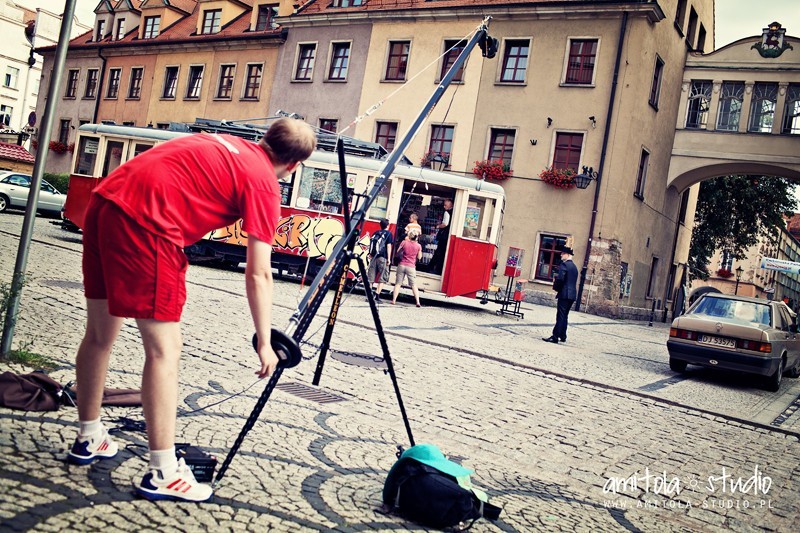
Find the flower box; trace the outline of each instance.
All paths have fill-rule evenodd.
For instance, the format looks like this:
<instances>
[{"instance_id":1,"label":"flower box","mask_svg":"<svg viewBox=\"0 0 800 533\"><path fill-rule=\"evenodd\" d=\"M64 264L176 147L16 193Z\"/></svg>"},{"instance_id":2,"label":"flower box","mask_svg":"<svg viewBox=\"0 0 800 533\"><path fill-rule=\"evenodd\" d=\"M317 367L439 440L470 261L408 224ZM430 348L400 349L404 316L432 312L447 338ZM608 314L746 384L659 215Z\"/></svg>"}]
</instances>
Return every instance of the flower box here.
<instances>
[{"instance_id":1,"label":"flower box","mask_svg":"<svg viewBox=\"0 0 800 533\"><path fill-rule=\"evenodd\" d=\"M733 272L727 269L722 268L717 271L717 275L720 277L725 278L730 278L734 276Z\"/></svg>"},{"instance_id":2,"label":"flower box","mask_svg":"<svg viewBox=\"0 0 800 533\"><path fill-rule=\"evenodd\" d=\"M512 171L509 164L501 160L485 160L481 161L475 161L475 165L472 171L475 176L489 180L498 181L504 180L512 176Z\"/></svg>"},{"instance_id":3,"label":"flower box","mask_svg":"<svg viewBox=\"0 0 800 533\"><path fill-rule=\"evenodd\" d=\"M49 145L49 149L56 153L60 154L64 154L67 150L67 145L58 141L51 141Z\"/></svg>"},{"instance_id":4,"label":"flower box","mask_svg":"<svg viewBox=\"0 0 800 533\"><path fill-rule=\"evenodd\" d=\"M571 189L576 187L575 178L576 172L571 169L561 169L548 167L539 174L539 177L546 183L557 188L564 189Z\"/></svg>"}]
</instances>

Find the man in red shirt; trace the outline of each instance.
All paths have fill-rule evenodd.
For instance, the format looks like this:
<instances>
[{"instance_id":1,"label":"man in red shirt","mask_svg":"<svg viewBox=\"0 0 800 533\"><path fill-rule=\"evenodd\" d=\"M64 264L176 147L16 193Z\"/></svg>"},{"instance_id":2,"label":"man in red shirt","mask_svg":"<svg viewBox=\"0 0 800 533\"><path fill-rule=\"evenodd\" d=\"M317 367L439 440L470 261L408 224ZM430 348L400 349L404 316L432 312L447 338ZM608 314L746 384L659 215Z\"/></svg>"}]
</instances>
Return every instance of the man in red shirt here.
<instances>
[{"instance_id":1,"label":"man in red shirt","mask_svg":"<svg viewBox=\"0 0 800 533\"><path fill-rule=\"evenodd\" d=\"M273 279L271 272L271 245L279 216L279 179L293 172L300 162L308 158L316 146L315 132L305 123L292 119L281 119L272 124L258 144L228 135L198 134L173 139L147 151L118 168L104 180L91 195L84 230L83 274L87 309L87 329L77 355L76 367L80 429L67 458L73 463L84 465L116 455L118 448L100 422L100 408L111 349L125 317L136 319L144 347L145 361L142 382L142 399L150 452L150 470L136 486L137 493L146 498L204 501L212 496L211 486L197 483L188 467L176 458L174 445L177 408L178 369L181 349L180 316L186 299L185 276L188 263L182 249L207 233L243 218L243 230L249 233L245 276L248 301L258 338L259 378L270 376L275 369L279 359L270 346Z\"/></svg>"}]
</instances>

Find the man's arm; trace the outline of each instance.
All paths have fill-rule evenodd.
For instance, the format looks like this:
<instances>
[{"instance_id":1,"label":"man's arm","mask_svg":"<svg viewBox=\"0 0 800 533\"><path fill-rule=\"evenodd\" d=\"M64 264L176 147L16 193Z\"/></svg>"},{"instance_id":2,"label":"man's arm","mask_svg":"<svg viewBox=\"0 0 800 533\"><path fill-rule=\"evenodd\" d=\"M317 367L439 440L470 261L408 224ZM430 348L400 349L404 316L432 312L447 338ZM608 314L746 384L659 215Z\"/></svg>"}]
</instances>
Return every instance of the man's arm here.
<instances>
[{"instance_id":1,"label":"man's arm","mask_svg":"<svg viewBox=\"0 0 800 533\"><path fill-rule=\"evenodd\" d=\"M260 361L260 369L255 373L261 378L269 376L274 372L278 363L278 358L271 347L271 309L272 305L273 281L271 265L271 256L272 248L270 244L250 236L248 240L246 269L245 273L247 297L258 339L258 345L257 350Z\"/></svg>"}]
</instances>

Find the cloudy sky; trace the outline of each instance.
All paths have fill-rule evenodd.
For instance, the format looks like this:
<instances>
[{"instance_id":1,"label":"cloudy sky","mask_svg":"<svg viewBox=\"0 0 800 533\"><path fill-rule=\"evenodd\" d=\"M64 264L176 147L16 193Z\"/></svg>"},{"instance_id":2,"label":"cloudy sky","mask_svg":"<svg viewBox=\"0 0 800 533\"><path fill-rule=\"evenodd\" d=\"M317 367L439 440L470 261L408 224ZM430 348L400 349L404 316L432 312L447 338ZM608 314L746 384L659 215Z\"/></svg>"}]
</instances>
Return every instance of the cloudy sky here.
<instances>
[{"instance_id":1,"label":"cloudy sky","mask_svg":"<svg viewBox=\"0 0 800 533\"><path fill-rule=\"evenodd\" d=\"M770 0L766 1L746 0L716 0L716 37L715 41L717 48L741 38L761 34L762 28L774 21L778 21L787 29L787 33L794 36L800 35L800 0ZM76 0L76 7L75 12L79 21L89 26L93 25L94 19L93 9L98 5L99 0ZM16 0L21 4L33 7L44 4L52 11L64 11L55 7L65 5L65 0ZM674 15L667 12L667 19L671 19Z\"/></svg>"}]
</instances>

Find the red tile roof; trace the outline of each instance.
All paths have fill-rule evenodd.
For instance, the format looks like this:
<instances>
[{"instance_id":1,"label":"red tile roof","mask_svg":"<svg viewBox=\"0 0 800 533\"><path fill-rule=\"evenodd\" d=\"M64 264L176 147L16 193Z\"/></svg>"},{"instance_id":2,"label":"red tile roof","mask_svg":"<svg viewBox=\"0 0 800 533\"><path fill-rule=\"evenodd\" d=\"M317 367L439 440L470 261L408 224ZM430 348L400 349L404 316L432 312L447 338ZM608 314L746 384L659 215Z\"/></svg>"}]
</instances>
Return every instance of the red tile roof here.
<instances>
[{"instance_id":1,"label":"red tile roof","mask_svg":"<svg viewBox=\"0 0 800 533\"><path fill-rule=\"evenodd\" d=\"M19 145L2 142L0 142L0 159L18 161L26 163L34 163L35 159L33 155L29 153L26 149Z\"/></svg>"}]
</instances>

